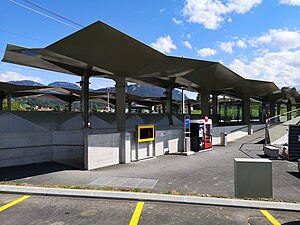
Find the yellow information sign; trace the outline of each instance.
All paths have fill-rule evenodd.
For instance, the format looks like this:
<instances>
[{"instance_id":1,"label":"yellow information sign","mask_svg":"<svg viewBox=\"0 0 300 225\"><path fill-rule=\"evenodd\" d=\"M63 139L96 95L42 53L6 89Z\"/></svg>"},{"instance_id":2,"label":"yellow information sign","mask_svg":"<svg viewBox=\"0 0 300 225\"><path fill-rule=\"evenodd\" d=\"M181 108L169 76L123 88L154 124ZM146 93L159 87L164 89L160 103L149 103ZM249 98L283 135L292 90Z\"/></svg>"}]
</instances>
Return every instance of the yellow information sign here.
<instances>
[{"instance_id":1,"label":"yellow information sign","mask_svg":"<svg viewBox=\"0 0 300 225\"><path fill-rule=\"evenodd\" d=\"M142 125L137 127L138 137L138 142L147 142L155 140L155 126L153 125Z\"/></svg>"}]
</instances>

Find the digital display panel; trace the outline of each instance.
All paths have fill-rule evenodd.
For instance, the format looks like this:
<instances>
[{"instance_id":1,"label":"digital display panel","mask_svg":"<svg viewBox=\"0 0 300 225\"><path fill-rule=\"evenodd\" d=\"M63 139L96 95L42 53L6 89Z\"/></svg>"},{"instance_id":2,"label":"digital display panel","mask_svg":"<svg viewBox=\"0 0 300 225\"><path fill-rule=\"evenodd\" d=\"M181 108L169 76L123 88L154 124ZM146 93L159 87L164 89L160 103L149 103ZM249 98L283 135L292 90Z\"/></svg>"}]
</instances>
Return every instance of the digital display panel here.
<instances>
[{"instance_id":1,"label":"digital display panel","mask_svg":"<svg viewBox=\"0 0 300 225\"><path fill-rule=\"evenodd\" d=\"M138 142L146 142L155 140L155 126L153 125L144 125L142 126L138 126Z\"/></svg>"}]
</instances>

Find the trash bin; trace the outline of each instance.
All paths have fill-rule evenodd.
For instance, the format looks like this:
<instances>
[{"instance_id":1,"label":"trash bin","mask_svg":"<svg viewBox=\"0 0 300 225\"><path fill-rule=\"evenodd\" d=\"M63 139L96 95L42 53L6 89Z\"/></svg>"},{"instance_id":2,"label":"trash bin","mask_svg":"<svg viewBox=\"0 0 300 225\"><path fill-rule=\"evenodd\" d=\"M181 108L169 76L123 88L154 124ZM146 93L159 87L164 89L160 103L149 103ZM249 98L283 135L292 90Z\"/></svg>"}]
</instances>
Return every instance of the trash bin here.
<instances>
[{"instance_id":1,"label":"trash bin","mask_svg":"<svg viewBox=\"0 0 300 225\"><path fill-rule=\"evenodd\" d=\"M221 132L220 135L220 145L223 146L227 146L227 133L223 132Z\"/></svg>"}]
</instances>

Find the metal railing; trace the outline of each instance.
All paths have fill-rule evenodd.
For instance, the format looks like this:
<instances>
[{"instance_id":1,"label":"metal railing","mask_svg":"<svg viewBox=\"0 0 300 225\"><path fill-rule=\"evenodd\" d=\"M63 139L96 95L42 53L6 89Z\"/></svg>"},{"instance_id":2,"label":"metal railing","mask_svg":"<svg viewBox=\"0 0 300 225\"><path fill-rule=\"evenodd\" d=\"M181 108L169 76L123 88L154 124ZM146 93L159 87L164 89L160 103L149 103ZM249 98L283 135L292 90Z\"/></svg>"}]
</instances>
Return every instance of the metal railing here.
<instances>
[{"instance_id":1,"label":"metal railing","mask_svg":"<svg viewBox=\"0 0 300 225\"><path fill-rule=\"evenodd\" d=\"M288 126L292 124L299 124L300 120L300 109L297 109L266 119L265 128L265 145L270 144L278 142L279 145L286 141L287 136L288 132ZM277 140L281 139L282 139L281 142Z\"/></svg>"}]
</instances>

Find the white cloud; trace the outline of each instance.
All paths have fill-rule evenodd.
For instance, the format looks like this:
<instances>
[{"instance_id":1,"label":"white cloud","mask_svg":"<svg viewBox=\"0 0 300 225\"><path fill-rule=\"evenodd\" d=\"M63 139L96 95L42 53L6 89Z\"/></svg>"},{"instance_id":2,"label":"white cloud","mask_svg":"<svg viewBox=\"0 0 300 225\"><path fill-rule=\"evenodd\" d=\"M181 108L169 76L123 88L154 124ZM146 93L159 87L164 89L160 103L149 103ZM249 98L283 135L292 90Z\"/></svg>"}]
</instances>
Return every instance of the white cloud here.
<instances>
[{"instance_id":1,"label":"white cloud","mask_svg":"<svg viewBox=\"0 0 300 225\"><path fill-rule=\"evenodd\" d=\"M177 25L181 25L182 23L182 21L180 20L175 19L177 18L172 18L172 22Z\"/></svg>"},{"instance_id":2,"label":"white cloud","mask_svg":"<svg viewBox=\"0 0 300 225\"><path fill-rule=\"evenodd\" d=\"M236 47L237 46L240 48L244 48L242 49L246 48L247 48L247 47L246 43L242 40L238 40L236 43Z\"/></svg>"},{"instance_id":3,"label":"white cloud","mask_svg":"<svg viewBox=\"0 0 300 225\"><path fill-rule=\"evenodd\" d=\"M157 50L163 53L170 53L172 49L173 50L176 50L177 48L175 44L173 44L173 42L170 36L168 35L164 37L160 37L155 41L157 42L151 43L151 47L152 47Z\"/></svg>"},{"instance_id":4,"label":"white cloud","mask_svg":"<svg viewBox=\"0 0 300 225\"><path fill-rule=\"evenodd\" d=\"M197 51L197 52L199 56L204 57L212 56L217 54L217 51L215 49L207 48L203 48Z\"/></svg>"},{"instance_id":5,"label":"white cloud","mask_svg":"<svg viewBox=\"0 0 300 225\"><path fill-rule=\"evenodd\" d=\"M252 62L246 64L242 61L238 59L234 59L232 63L229 66L229 68L246 78L257 79L271 81L275 82L279 87L286 86L299 86L300 82L300 49L295 51L289 51L269 52L260 57L255 58Z\"/></svg>"},{"instance_id":6,"label":"white cloud","mask_svg":"<svg viewBox=\"0 0 300 225\"><path fill-rule=\"evenodd\" d=\"M183 44L184 46L190 49L192 49L192 46L189 41L184 41Z\"/></svg>"},{"instance_id":7,"label":"white cloud","mask_svg":"<svg viewBox=\"0 0 300 225\"><path fill-rule=\"evenodd\" d=\"M233 54L231 53L233 53L233 49L232 49L235 44L236 43L229 41L231 42L222 42L219 44L219 48L223 51L227 53Z\"/></svg>"},{"instance_id":8,"label":"white cloud","mask_svg":"<svg viewBox=\"0 0 300 225\"><path fill-rule=\"evenodd\" d=\"M270 44L280 49L284 50L295 49L300 47L300 30L290 31L286 29L270 29L268 33L261 36L260 37L256 37L250 40L249 43L253 46L257 47L255 46L261 45Z\"/></svg>"},{"instance_id":9,"label":"white cloud","mask_svg":"<svg viewBox=\"0 0 300 225\"><path fill-rule=\"evenodd\" d=\"M280 0L280 4L284 4L294 6L300 6L300 0Z\"/></svg>"},{"instance_id":10,"label":"white cloud","mask_svg":"<svg viewBox=\"0 0 300 225\"><path fill-rule=\"evenodd\" d=\"M218 29L224 21L224 17L230 13L234 13L243 14L251 10L255 6L260 4L262 0L227 0L225 5L221 0L186 0L183 10L183 15L188 17L188 22L202 24L205 28L210 29Z\"/></svg>"},{"instance_id":11,"label":"white cloud","mask_svg":"<svg viewBox=\"0 0 300 225\"><path fill-rule=\"evenodd\" d=\"M188 34L185 36L189 39L191 39L192 36L190 35L192 34Z\"/></svg>"},{"instance_id":12,"label":"white cloud","mask_svg":"<svg viewBox=\"0 0 300 225\"><path fill-rule=\"evenodd\" d=\"M32 77L23 75L13 71L5 71L7 72L0 73L0 81L5 82L11 81L26 80L31 80L37 82L41 82L42 80L38 77Z\"/></svg>"}]
</instances>

